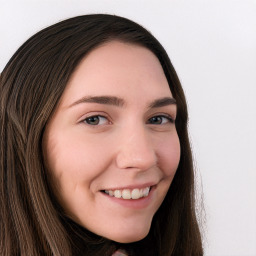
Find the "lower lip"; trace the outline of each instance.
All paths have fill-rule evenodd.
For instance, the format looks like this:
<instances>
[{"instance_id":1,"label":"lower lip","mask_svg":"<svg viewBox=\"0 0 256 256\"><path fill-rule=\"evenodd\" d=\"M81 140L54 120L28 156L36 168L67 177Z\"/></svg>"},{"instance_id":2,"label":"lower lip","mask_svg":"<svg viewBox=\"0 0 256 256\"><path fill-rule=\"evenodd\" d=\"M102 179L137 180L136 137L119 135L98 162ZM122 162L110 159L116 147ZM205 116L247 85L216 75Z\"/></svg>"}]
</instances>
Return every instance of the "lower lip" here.
<instances>
[{"instance_id":1,"label":"lower lip","mask_svg":"<svg viewBox=\"0 0 256 256\"><path fill-rule=\"evenodd\" d=\"M141 199L127 199L117 198L113 196L110 196L102 192L103 196L107 197L107 198L113 202L121 205L124 207L136 209L141 209L146 208L149 204L150 206L151 200L152 202L154 192L156 188L156 186L152 186L149 193L148 196L140 198Z\"/></svg>"}]
</instances>

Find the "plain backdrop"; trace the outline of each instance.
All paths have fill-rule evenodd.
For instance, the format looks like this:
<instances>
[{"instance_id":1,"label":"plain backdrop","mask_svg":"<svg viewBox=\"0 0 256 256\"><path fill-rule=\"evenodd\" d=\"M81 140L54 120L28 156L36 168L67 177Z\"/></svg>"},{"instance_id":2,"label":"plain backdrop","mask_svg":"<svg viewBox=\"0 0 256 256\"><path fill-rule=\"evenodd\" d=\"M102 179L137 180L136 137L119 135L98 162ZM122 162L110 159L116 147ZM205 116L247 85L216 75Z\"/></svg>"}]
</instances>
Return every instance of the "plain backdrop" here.
<instances>
[{"instance_id":1,"label":"plain backdrop","mask_svg":"<svg viewBox=\"0 0 256 256\"><path fill-rule=\"evenodd\" d=\"M248 256L256 255L256 1L244 0L171 0L167 1L155 0L43 0L0 0L0 72L20 45L32 35L43 28L64 19L74 16L92 13L106 13L120 15L131 19L146 27L156 36L166 49L178 73L186 94L189 108L190 120L189 130L195 159L198 181L204 196L206 217L205 238L205 255L224 256Z\"/></svg>"}]
</instances>

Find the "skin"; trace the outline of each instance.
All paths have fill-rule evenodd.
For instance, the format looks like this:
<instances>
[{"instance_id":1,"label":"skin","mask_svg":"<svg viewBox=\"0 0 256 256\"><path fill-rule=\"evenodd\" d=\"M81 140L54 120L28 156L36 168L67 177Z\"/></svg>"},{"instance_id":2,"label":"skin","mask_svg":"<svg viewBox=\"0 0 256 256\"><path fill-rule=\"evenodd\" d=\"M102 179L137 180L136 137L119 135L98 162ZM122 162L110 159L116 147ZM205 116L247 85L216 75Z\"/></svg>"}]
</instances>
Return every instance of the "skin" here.
<instances>
[{"instance_id":1,"label":"skin","mask_svg":"<svg viewBox=\"0 0 256 256\"><path fill-rule=\"evenodd\" d=\"M176 115L176 104L173 104L171 91L159 61L152 52L141 46L116 41L112 41L99 47L88 54L77 67L65 89L60 102L54 114L48 124L43 139L43 149L47 168L52 181L57 198L68 215L74 220L89 230L99 235L118 242L127 243L143 239L148 233L150 229L152 218L161 204L170 186L178 166L180 155L180 145L174 122ZM101 191L105 190L123 188L142 188L150 185L154 186L148 197L141 200L134 200L114 199ZM169 98L160 106L152 106L153 102L163 98ZM102 97L114 97L103 102L91 97Z\"/></svg>"}]
</instances>

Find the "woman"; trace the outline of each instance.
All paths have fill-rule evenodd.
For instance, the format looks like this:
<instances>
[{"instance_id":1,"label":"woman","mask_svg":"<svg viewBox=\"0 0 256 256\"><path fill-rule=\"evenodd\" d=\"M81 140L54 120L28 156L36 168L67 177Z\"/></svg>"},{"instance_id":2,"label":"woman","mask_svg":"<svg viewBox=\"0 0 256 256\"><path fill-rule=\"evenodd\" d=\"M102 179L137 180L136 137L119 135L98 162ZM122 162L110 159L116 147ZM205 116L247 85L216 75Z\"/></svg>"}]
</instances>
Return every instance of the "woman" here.
<instances>
[{"instance_id":1,"label":"woman","mask_svg":"<svg viewBox=\"0 0 256 256\"><path fill-rule=\"evenodd\" d=\"M68 19L43 30L32 37L15 53L1 74L1 213L0 217L1 221L1 255L117 255L121 252L126 255L203 255L200 233L195 213L194 190L194 178L191 153L187 131L187 108L183 91L174 69L165 51L158 41L147 31L137 24L124 18L110 15L88 15Z\"/></svg>"}]
</instances>

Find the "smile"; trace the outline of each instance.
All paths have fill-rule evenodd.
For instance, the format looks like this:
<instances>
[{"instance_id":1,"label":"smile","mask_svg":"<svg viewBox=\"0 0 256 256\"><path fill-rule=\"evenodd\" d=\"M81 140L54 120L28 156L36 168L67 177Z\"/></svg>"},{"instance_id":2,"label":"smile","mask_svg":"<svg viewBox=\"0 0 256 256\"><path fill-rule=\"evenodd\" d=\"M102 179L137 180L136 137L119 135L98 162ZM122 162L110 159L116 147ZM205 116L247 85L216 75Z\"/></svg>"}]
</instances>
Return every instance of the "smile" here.
<instances>
[{"instance_id":1,"label":"smile","mask_svg":"<svg viewBox=\"0 0 256 256\"><path fill-rule=\"evenodd\" d=\"M151 187L145 187L145 188L138 189L140 188L131 189L113 190L104 190L103 192L109 195L110 196L117 198L128 199L132 199L134 200L149 196L150 188Z\"/></svg>"}]
</instances>

